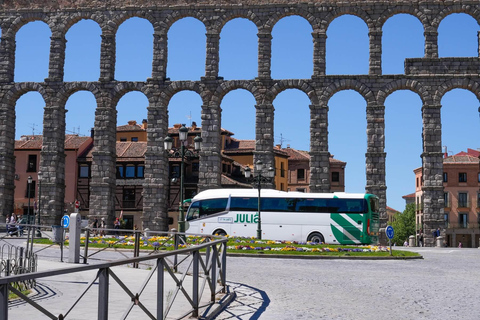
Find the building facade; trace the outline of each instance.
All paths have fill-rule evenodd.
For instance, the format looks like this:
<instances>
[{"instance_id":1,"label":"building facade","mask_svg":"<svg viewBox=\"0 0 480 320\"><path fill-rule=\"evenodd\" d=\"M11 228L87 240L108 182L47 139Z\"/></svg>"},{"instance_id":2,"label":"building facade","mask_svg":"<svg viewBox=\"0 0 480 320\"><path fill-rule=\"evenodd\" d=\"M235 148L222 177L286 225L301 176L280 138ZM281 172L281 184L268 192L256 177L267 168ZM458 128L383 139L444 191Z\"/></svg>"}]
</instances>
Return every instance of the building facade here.
<instances>
[{"instance_id":1,"label":"building facade","mask_svg":"<svg viewBox=\"0 0 480 320\"><path fill-rule=\"evenodd\" d=\"M447 246L456 247L461 243L463 247L480 247L480 172L479 151L468 148L467 152L461 152L455 155L448 156L445 152L443 162L443 178L444 223L441 229L442 233L445 237L445 243ZM418 167L415 171L416 187L415 197L416 211L416 225L418 230L423 228L424 218L423 214L424 202L422 188L422 169Z\"/></svg>"}]
</instances>

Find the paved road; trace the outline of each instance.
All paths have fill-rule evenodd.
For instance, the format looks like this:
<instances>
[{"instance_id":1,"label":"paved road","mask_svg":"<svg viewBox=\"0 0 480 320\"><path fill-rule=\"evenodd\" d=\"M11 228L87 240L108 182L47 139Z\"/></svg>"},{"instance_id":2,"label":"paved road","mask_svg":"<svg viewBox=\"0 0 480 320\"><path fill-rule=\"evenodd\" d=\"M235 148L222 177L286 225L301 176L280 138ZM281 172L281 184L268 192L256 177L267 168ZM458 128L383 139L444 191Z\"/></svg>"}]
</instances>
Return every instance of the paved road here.
<instances>
[{"instance_id":1,"label":"paved road","mask_svg":"<svg viewBox=\"0 0 480 320\"><path fill-rule=\"evenodd\" d=\"M228 259L228 281L239 289L237 301L231 304L217 319L389 319L479 319L480 309L479 297L480 273L480 249L432 248L415 248L424 256L424 260L385 260L381 261L363 260L301 260L259 259L232 257Z\"/></svg>"},{"instance_id":2,"label":"paved road","mask_svg":"<svg viewBox=\"0 0 480 320\"><path fill-rule=\"evenodd\" d=\"M227 279L231 289L236 292L237 298L216 319L222 320L227 319L357 319L416 319L480 319L480 303L478 303L480 282L480 249L436 248L413 248L425 257L421 260L301 260L229 257L227 263ZM58 253L53 248L38 252L40 259L53 259L58 261ZM123 258L124 252L107 252L103 258L110 260Z\"/></svg>"}]
</instances>

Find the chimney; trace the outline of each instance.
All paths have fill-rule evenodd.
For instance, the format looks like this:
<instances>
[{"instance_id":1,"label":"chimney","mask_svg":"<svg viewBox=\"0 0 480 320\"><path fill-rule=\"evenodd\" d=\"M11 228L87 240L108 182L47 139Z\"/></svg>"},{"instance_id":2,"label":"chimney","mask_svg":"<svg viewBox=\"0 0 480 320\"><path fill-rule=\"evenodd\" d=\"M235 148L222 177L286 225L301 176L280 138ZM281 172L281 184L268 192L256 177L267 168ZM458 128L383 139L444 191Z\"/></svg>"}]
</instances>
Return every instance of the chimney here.
<instances>
[{"instance_id":1,"label":"chimney","mask_svg":"<svg viewBox=\"0 0 480 320\"><path fill-rule=\"evenodd\" d=\"M94 139L94 128L91 128L91 138Z\"/></svg>"},{"instance_id":2,"label":"chimney","mask_svg":"<svg viewBox=\"0 0 480 320\"><path fill-rule=\"evenodd\" d=\"M148 126L148 124L147 119L143 119L142 124L142 129L145 129L146 130Z\"/></svg>"},{"instance_id":3,"label":"chimney","mask_svg":"<svg viewBox=\"0 0 480 320\"><path fill-rule=\"evenodd\" d=\"M192 131L196 129L197 127L196 122L192 122L191 129L192 127Z\"/></svg>"},{"instance_id":4,"label":"chimney","mask_svg":"<svg viewBox=\"0 0 480 320\"><path fill-rule=\"evenodd\" d=\"M136 121L134 120L130 120L129 122L128 120L128 125L136 125Z\"/></svg>"}]
</instances>

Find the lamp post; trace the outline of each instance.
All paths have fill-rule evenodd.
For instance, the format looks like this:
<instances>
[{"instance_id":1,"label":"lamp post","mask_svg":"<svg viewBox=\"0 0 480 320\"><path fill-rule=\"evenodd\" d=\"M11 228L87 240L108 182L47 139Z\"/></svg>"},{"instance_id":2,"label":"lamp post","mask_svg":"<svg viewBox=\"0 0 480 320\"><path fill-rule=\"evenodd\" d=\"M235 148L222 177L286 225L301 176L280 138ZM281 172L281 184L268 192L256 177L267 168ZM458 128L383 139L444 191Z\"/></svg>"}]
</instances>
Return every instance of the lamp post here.
<instances>
[{"instance_id":1,"label":"lamp post","mask_svg":"<svg viewBox=\"0 0 480 320\"><path fill-rule=\"evenodd\" d=\"M257 176L255 177L251 177L251 170L249 167L245 168L245 177L252 182L252 185L256 186L258 190L258 208L257 231L257 239L262 239L261 218L261 183L270 183L273 181L274 173L274 168L270 166L267 171L266 175L261 175L264 168L263 162L259 160L256 162L255 169Z\"/></svg>"},{"instance_id":2,"label":"lamp post","mask_svg":"<svg viewBox=\"0 0 480 320\"><path fill-rule=\"evenodd\" d=\"M30 176L28 176L27 180L28 184L27 191L28 200L27 217L27 223L29 224L31 223L30 218L30 207L31 189L32 177Z\"/></svg>"},{"instance_id":3,"label":"lamp post","mask_svg":"<svg viewBox=\"0 0 480 320\"><path fill-rule=\"evenodd\" d=\"M38 177L38 195L37 210L36 215L37 213L37 225L40 226L41 221L40 223L41 204L41 181L42 173L40 170L37 175ZM40 228L39 226L36 231L36 235L37 237L41 237L41 233Z\"/></svg>"},{"instance_id":4,"label":"lamp post","mask_svg":"<svg viewBox=\"0 0 480 320\"><path fill-rule=\"evenodd\" d=\"M194 139L194 151L188 149L184 146L187 144L188 133L188 129L183 123L179 130L180 150L175 150L171 154L173 139L169 136L164 139L164 149L168 151L168 156L174 158L181 158L180 177L180 193L179 210L178 231L181 233L185 233L185 217L183 205L184 197L184 166L185 160L189 160L199 157L198 152L201 148L201 143L203 140L199 134Z\"/></svg>"}]
</instances>

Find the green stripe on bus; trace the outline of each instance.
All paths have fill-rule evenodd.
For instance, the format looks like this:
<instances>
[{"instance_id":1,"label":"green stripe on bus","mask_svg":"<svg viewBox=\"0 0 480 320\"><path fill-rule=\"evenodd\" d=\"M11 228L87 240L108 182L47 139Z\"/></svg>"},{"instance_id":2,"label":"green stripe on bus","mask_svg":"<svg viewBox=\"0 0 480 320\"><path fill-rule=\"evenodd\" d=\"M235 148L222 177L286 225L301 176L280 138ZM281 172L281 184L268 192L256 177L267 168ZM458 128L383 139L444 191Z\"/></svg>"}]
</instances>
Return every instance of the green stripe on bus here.
<instances>
[{"instance_id":1,"label":"green stripe on bus","mask_svg":"<svg viewBox=\"0 0 480 320\"><path fill-rule=\"evenodd\" d=\"M340 226L346 229L347 232L357 240L360 241L362 232L354 225L347 220L342 216L339 214L331 214L331 219L335 222ZM345 237L341 237L344 238L348 238L346 235Z\"/></svg>"},{"instance_id":2,"label":"green stripe on bus","mask_svg":"<svg viewBox=\"0 0 480 320\"><path fill-rule=\"evenodd\" d=\"M355 241L345 237L342 231L340 231L337 227L332 224L331 225L332 232L338 243L346 245L352 244L356 244Z\"/></svg>"}]
</instances>

